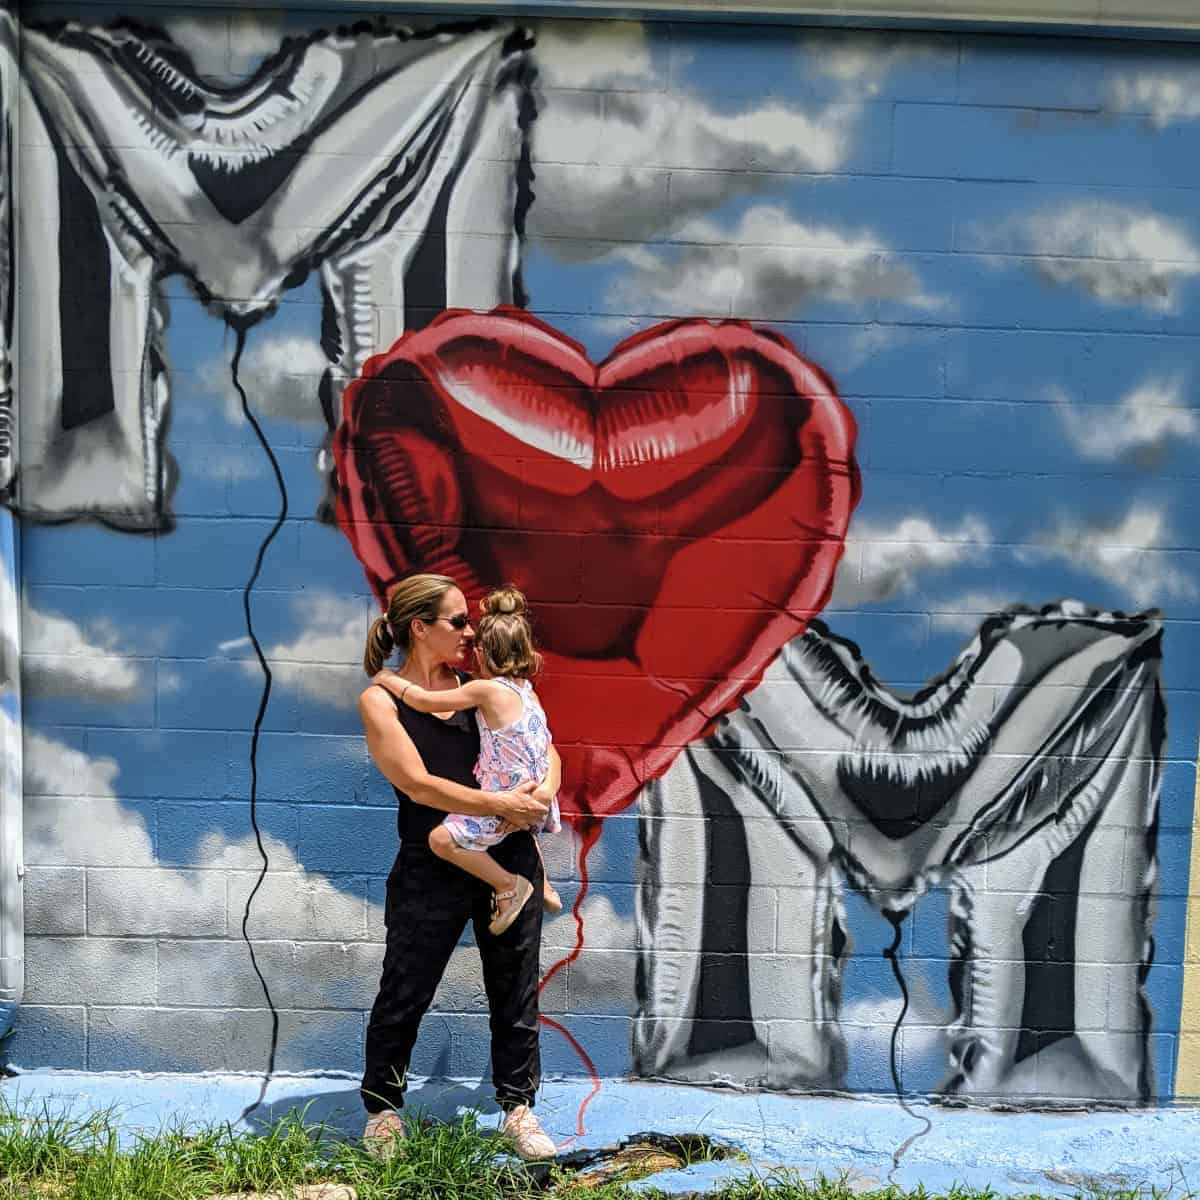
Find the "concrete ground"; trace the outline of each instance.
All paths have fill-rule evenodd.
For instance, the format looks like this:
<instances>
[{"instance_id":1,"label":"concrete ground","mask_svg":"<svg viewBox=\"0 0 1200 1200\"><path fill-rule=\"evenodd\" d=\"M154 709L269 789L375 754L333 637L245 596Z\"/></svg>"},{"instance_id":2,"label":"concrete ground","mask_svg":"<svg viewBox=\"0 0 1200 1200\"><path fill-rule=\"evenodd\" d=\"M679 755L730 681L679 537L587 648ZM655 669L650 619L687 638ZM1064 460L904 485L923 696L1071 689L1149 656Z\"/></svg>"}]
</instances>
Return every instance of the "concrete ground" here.
<instances>
[{"instance_id":1,"label":"concrete ground","mask_svg":"<svg viewBox=\"0 0 1200 1200\"><path fill-rule=\"evenodd\" d=\"M690 1169L655 1175L644 1182L676 1194L703 1192L734 1176L786 1166L813 1176L846 1174L860 1190L893 1182L909 1190L922 1184L929 1193L944 1192L955 1184L991 1189L1003 1195L1067 1195L1081 1191L1154 1186L1181 1196L1200 1186L1200 1108L1116 1112L1004 1113L914 1105L908 1113L895 1101L854 1100L739 1092L607 1079L583 1113L584 1134L577 1136L579 1110L592 1088L586 1081L562 1080L544 1084L537 1111L564 1153L615 1144L637 1132L701 1133L746 1152L746 1160L700 1163ZM260 1095L260 1079L254 1076L97 1074L31 1070L0 1081L0 1095L11 1107L81 1114L109 1108L127 1136L175 1124L237 1123L243 1110ZM343 1075L275 1076L261 1105L241 1127L250 1127L307 1106L308 1120L326 1122L354 1135L364 1120L355 1081ZM473 1108L499 1121L489 1088L478 1081L412 1081L408 1102L444 1119Z\"/></svg>"}]
</instances>

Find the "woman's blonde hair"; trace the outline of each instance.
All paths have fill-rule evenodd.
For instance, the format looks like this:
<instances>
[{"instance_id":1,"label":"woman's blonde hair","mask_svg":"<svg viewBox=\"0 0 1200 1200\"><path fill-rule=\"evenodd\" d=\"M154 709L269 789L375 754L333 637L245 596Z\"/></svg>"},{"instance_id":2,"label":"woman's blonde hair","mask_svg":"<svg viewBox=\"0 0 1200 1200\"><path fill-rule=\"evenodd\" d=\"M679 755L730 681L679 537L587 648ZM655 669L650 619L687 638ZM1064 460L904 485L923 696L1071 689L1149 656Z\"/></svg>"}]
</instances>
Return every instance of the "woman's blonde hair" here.
<instances>
[{"instance_id":1,"label":"woman's blonde hair","mask_svg":"<svg viewBox=\"0 0 1200 1200\"><path fill-rule=\"evenodd\" d=\"M482 663L492 677L525 678L538 674L542 667L542 657L534 647L528 608L524 595L513 586L508 585L490 592L480 603L481 617L477 625L475 645Z\"/></svg>"},{"instance_id":2,"label":"woman's blonde hair","mask_svg":"<svg viewBox=\"0 0 1200 1200\"><path fill-rule=\"evenodd\" d=\"M434 574L414 574L401 581L390 596L385 616L378 618L372 623L367 639L363 662L364 672L371 677L379 671L397 648L406 652L410 649L412 621L418 619L431 623L437 618L443 597L458 585L450 577Z\"/></svg>"}]
</instances>

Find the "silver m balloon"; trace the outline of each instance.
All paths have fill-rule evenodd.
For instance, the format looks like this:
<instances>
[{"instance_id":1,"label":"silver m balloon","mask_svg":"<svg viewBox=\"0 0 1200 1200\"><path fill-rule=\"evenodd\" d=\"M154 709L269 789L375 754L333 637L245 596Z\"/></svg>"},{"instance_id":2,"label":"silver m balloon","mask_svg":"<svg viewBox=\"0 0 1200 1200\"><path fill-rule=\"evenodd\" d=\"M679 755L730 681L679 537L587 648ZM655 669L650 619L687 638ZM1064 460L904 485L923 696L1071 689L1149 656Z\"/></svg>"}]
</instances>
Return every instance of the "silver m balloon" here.
<instances>
[{"instance_id":1,"label":"silver m balloon","mask_svg":"<svg viewBox=\"0 0 1200 1200\"><path fill-rule=\"evenodd\" d=\"M170 466L162 446L169 380L160 344L167 313L160 281L180 273L214 312L242 328L272 312L284 291L319 270L326 312L324 344L330 365L320 398L332 426L341 389L376 349L450 304L486 307L513 300L519 250L524 35L509 26L485 22L421 32L370 24L286 40L247 83L223 91L206 85L165 35L123 24L107 28L69 23L21 28L19 95L22 217L16 261L23 289L19 323L28 330L20 366L20 510L34 519L89 514L126 528L157 528L169 520ZM12 71L17 35L13 16L3 15L4 70ZM11 200L7 188L0 206L0 238L10 230ZM5 322L3 355L12 354L12 322ZM13 272L0 276L10 312ZM12 111L4 112L5 150L11 145ZM0 484L15 474L9 453Z\"/></svg>"},{"instance_id":2,"label":"silver m balloon","mask_svg":"<svg viewBox=\"0 0 1200 1200\"><path fill-rule=\"evenodd\" d=\"M952 896L946 947L957 1014L947 1031L946 1093L981 1098L1145 1100L1151 1094L1148 1005L1141 987L1151 961L1158 787L1165 736L1165 710L1159 682L1161 627L1155 617L1102 613L1066 602L1037 612L1021 609L990 617L948 672L911 698L899 698L876 682L854 646L817 623L790 644L738 711L645 793L639 943L642 953L635 1061L641 1074L708 1081L742 1077L757 1056L759 1082L778 1088L838 1088L847 1064L838 1015L846 924L840 910L844 888L858 893L895 922L904 918L924 890L936 884ZM734 928L709 889L730 846L749 863L749 897ZM746 1010L736 1014L714 1003L704 970L720 954L737 963ZM778 933L787 954L777 953L775 908L754 898L766 888L778 894Z\"/></svg>"}]
</instances>

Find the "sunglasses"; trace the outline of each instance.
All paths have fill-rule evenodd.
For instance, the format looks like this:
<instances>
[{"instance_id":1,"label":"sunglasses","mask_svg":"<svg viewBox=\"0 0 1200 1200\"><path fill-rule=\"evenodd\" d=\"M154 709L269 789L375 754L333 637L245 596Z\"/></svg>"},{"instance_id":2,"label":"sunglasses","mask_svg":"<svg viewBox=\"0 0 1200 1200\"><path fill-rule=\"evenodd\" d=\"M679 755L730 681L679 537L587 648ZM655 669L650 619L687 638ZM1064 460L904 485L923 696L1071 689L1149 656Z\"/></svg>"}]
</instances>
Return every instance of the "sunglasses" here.
<instances>
[{"instance_id":1,"label":"sunglasses","mask_svg":"<svg viewBox=\"0 0 1200 1200\"><path fill-rule=\"evenodd\" d=\"M439 616L431 619L435 621L444 621L457 631L460 631L469 625L470 621L469 615L465 613L460 613L450 617L445 617Z\"/></svg>"}]
</instances>

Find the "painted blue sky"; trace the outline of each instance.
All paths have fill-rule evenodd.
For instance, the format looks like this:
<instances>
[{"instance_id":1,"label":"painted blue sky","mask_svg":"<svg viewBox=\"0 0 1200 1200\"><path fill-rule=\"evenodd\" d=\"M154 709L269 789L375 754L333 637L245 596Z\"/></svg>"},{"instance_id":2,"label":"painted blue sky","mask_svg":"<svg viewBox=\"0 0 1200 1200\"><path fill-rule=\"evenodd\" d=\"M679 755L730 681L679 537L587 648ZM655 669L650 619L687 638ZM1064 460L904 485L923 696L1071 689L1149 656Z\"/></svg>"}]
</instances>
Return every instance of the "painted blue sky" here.
<instances>
[{"instance_id":1,"label":"painted blue sky","mask_svg":"<svg viewBox=\"0 0 1200 1200\"><path fill-rule=\"evenodd\" d=\"M534 142L537 177L523 270L533 312L578 339L597 360L632 333L674 316L736 316L774 327L831 375L859 424L863 494L827 624L859 643L879 678L904 691L944 670L989 611L1071 597L1103 609L1162 610L1170 729L1162 805L1160 948L1181 942L1200 702L1200 552L1196 537L1197 362L1200 355L1200 83L1180 98L1170 58L1137 45L903 36L858 41L827 33L624 27L599 51L583 53L575 27L550 27L543 38L541 112ZM278 504L273 478L228 382L233 335L175 279L169 282L170 452L179 467L175 530L152 538L79 525L24 528L21 566L30 670L24 717L36 734L117 763L114 788L141 821L141 799L164 796L195 805L190 819L146 830L160 861L188 864L210 836L244 837L245 737L262 687L246 640L240 593ZM345 538L313 518L321 497L320 291L311 278L248 335L245 380L288 483L289 520L270 551L254 599L255 626L276 665L276 687L264 728L264 821L306 870L352 889L391 861L389 794L364 764L353 701L370 594ZM345 804L355 817L327 827L309 824L293 810L297 761L305 764L305 799ZM1159 965L1149 979L1160 1031L1177 1021L1179 973ZM254 42L210 50L213 75L246 73L255 62ZM53 681L65 654L103 663L67 688ZM863 945L891 936L866 912L855 918ZM201 22L176 20L184 44L204 48ZM891 983L862 979L864 997ZM931 983L930 1012L948 1003ZM264 54L280 30L259 32Z\"/></svg>"}]
</instances>

